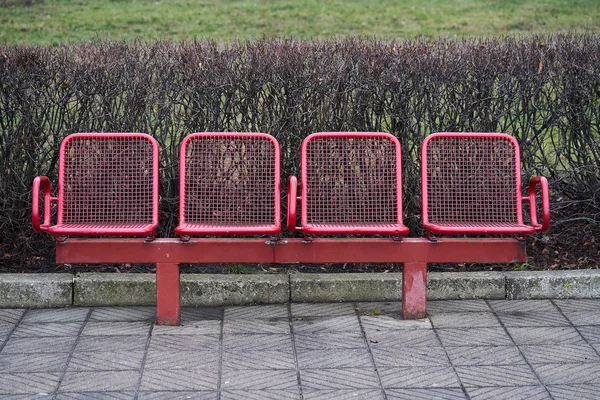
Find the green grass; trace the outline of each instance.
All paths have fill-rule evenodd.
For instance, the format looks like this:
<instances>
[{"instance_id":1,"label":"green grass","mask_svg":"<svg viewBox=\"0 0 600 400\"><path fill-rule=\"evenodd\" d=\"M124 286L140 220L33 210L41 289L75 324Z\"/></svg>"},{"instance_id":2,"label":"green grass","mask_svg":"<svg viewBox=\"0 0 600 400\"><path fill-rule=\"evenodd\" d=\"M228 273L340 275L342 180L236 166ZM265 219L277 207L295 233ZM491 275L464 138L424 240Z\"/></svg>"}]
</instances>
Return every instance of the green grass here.
<instances>
[{"instance_id":1,"label":"green grass","mask_svg":"<svg viewBox=\"0 0 600 400\"><path fill-rule=\"evenodd\" d=\"M600 31L600 0L422 0L417 2L410 0L48 0L35 2L30 6L23 5L24 0L0 0L0 44L50 44L93 39L131 40L136 38L181 40L196 37L228 40L267 37L297 37L301 38L358 35L388 38L402 38L420 36L432 37L493 36L570 31Z\"/></svg>"}]
</instances>

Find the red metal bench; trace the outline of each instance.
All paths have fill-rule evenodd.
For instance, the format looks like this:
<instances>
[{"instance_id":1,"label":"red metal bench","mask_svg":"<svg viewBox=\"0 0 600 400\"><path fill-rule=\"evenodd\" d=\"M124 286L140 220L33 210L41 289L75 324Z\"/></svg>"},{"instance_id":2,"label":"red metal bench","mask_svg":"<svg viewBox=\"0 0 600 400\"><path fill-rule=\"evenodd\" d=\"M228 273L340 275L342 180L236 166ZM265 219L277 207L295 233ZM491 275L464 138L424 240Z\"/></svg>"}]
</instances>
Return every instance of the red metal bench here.
<instances>
[{"instance_id":1,"label":"red metal bench","mask_svg":"<svg viewBox=\"0 0 600 400\"><path fill-rule=\"evenodd\" d=\"M423 181L427 189L423 194L425 229L435 233L512 233L521 237L451 238L403 238L408 232L402 221L402 198L400 145L392 135L381 133L315 133L306 138L301 149L301 195L297 196L297 179L290 176L288 188L288 231L301 231L304 237L279 238L279 146L273 137L262 134L218 133L191 134L181 145L180 162L180 224L175 230L182 238L160 238L153 240L113 237L61 240L56 247L56 261L74 263L157 263L157 323L178 325L180 312L179 263L403 263L403 318L422 318L426 316L427 263L490 262L525 262L525 243L521 238L533 231L547 229L549 221L547 184L544 178L533 178L529 188L529 197L521 199L518 159L518 146L505 135L444 134L432 136L423 143ZM485 226L497 227L498 220L477 219L477 229L473 230L469 215L488 215L481 212L467 213L465 206L455 199L468 199L474 208L483 200L470 192L483 186L498 199L529 200L532 225L525 230L489 231ZM33 220L35 229L49 231L50 190L47 178L37 178L34 184ZM131 176L153 175L152 188L156 188L156 171L128 163L141 163L136 151L134 158L122 157L118 168L128 171L118 175L131 180ZM117 222L110 220L112 230L83 229L69 233L80 235L148 234L147 230L117 230ZM121 190L113 194L131 199L121 203L125 208L148 207L146 197ZM481 173L485 163L509 168L515 175L508 186L501 185L506 174ZM98 158L99 172L116 156L109 151L101 155L94 147L90 154L81 158L85 161ZM542 187L542 225L537 223L535 190L538 184ZM94 145L107 150L118 135L103 134L89 137L107 143ZM44 184L44 224L39 226L38 200L40 184ZM79 206L95 221L92 197L84 197ZM510 229L523 226L519 206L514 204L515 212ZM447 217L455 204L465 222L465 230L458 220ZM462 181L476 175L480 186L462 188ZM344 238L317 237L332 234L358 234L362 237ZM300 226L296 226L296 201L301 203ZM152 165L157 165L156 143L150 141L153 152ZM439 230L440 221L454 229L449 231ZM66 189L59 178L59 200ZM449 139L460 141L460 145L442 144ZM190 237L217 234L237 237ZM85 180L85 174L73 174L74 180ZM64 147L81 135L65 139ZM121 183L114 183L115 188L131 187ZM447 193L435 194L438 187ZM436 213L438 209L447 210L446 214ZM61 152L61 171L65 162ZM244 237L249 234L268 237ZM506 142L513 152L505 150ZM456 194L449 190L458 187Z\"/></svg>"}]
</instances>

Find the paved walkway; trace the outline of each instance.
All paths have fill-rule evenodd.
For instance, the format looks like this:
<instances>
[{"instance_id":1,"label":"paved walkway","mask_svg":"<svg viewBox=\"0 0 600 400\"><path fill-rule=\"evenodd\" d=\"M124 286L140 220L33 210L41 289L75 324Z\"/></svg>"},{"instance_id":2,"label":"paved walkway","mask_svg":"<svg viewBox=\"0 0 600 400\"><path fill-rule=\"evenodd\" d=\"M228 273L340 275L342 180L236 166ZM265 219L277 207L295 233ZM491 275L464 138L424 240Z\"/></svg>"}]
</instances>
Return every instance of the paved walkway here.
<instances>
[{"instance_id":1,"label":"paved walkway","mask_svg":"<svg viewBox=\"0 0 600 400\"><path fill-rule=\"evenodd\" d=\"M600 399L600 300L481 301L441 301L428 303L430 319L417 321L399 320L399 303L367 303L305 304L187 309L183 311L183 326L170 327L152 325L154 308L78 308L35 310L0 309L0 398L28 399L32 398L199 399L465 399Z\"/></svg>"}]
</instances>

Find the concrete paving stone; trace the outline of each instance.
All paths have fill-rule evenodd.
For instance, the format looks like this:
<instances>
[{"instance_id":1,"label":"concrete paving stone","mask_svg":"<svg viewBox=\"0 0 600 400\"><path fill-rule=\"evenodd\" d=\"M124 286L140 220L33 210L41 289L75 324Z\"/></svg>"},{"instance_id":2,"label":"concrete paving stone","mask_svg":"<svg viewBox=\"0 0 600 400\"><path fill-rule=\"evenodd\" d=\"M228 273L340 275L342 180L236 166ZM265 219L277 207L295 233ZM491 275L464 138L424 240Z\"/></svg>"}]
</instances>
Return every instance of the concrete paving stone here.
<instances>
[{"instance_id":1,"label":"concrete paving stone","mask_svg":"<svg viewBox=\"0 0 600 400\"><path fill-rule=\"evenodd\" d=\"M437 347L407 347L391 349L389 348L372 348L372 353L377 367L401 367L424 366L450 366L449 360L443 348L441 346Z\"/></svg>"},{"instance_id":2,"label":"concrete paving stone","mask_svg":"<svg viewBox=\"0 0 600 400\"><path fill-rule=\"evenodd\" d=\"M218 351L219 347L219 336L213 335L158 335L151 337L150 345L148 351Z\"/></svg>"},{"instance_id":3,"label":"concrete paving stone","mask_svg":"<svg viewBox=\"0 0 600 400\"><path fill-rule=\"evenodd\" d=\"M222 341L223 347L223 351L228 352L232 352L236 351L240 352L245 351L292 351L292 340L291 335L287 334L225 334Z\"/></svg>"},{"instance_id":4,"label":"concrete paving stone","mask_svg":"<svg viewBox=\"0 0 600 400\"><path fill-rule=\"evenodd\" d=\"M600 352L600 344L592 344L592 346L599 354Z\"/></svg>"},{"instance_id":5,"label":"concrete paving stone","mask_svg":"<svg viewBox=\"0 0 600 400\"><path fill-rule=\"evenodd\" d=\"M157 369L168 370L176 370L180 369L197 371L202 370L210 370L217 371L219 367L219 356L218 347L214 350L202 351L148 351L144 367L147 370Z\"/></svg>"},{"instance_id":6,"label":"concrete paving stone","mask_svg":"<svg viewBox=\"0 0 600 400\"><path fill-rule=\"evenodd\" d=\"M433 399L440 400L465 400L467 398L462 390L458 388L442 388L438 389L434 388L429 388L425 389L387 389L385 390L388 400L429 400Z\"/></svg>"},{"instance_id":7,"label":"concrete paving stone","mask_svg":"<svg viewBox=\"0 0 600 400\"><path fill-rule=\"evenodd\" d=\"M369 346L373 349L379 348L386 349L390 348L391 349L409 347L429 347L442 346L434 330L430 329L414 329L412 330L386 330L382 331L372 330L367 330L365 333L369 343Z\"/></svg>"},{"instance_id":8,"label":"concrete paving stone","mask_svg":"<svg viewBox=\"0 0 600 400\"><path fill-rule=\"evenodd\" d=\"M600 344L600 326L596 325L597 326L579 326L578 329L579 332L588 343L595 344Z\"/></svg>"},{"instance_id":9,"label":"concrete paving stone","mask_svg":"<svg viewBox=\"0 0 600 400\"><path fill-rule=\"evenodd\" d=\"M109 391L120 392L135 391L139 380L140 371L97 371L89 372L67 371L59 387L58 391L62 393L73 392L82 392L86 391L93 392L100 392Z\"/></svg>"},{"instance_id":10,"label":"concrete paving stone","mask_svg":"<svg viewBox=\"0 0 600 400\"><path fill-rule=\"evenodd\" d=\"M224 311L224 316L225 320L240 319L244 320L249 319L289 319L287 304L276 304L274 305L259 305L253 306L231 307L226 307Z\"/></svg>"},{"instance_id":11,"label":"concrete paving stone","mask_svg":"<svg viewBox=\"0 0 600 400\"><path fill-rule=\"evenodd\" d=\"M100 322L122 322L145 321L153 322L155 317L156 311L156 307L94 307L92 311L89 321Z\"/></svg>"},{"instance_id":12,"label":"concrete paving stone","mask_svg":"<svg viewBox=\"0 0 600 400\"><path fill-rule=\"evenodd\" d=\"M475 312L489 312L491 310L485 300L441 300L439 301L427 301L427 313L430 315L435 315L443 313L452 313Z\"/></svg>"},{"instance_id":13,"label":"concrete paving stone","mask_svg":"<svg viewBox=\"0 0 600 400\"><path fill-rule=\"evenodd\" d=\"M74 322L72 323L22 323L17 326L12 335L12 337L46 337L61 336L65 337L70 336L76 336L78 335L83 324L83 322Z\"/></svg>"},{"instance_id":14,"label":"concrete paving stone","mask_svg":"<svg viewBox=\"0 0 600 400\"><path fill-rule=\"evenodd\" d=\"M391 368L378 368L382 384L385 389L411 388L460 388L460 384L457 375L452 367L446 367L430 366L426 367L413 367Z\"/></svg>"},{"instance_id":15,"label":"concrete paving stone","mask_svg":"<svg viewBox=\"0 0 600 400\"><path fill-rule=\"evenodd\" d=\"M10 395L4 395L0 394L0 400L47 400L53 397L51 395L50 393L42 393L40 394L32 394Z\"/></svg>"},{"instance_id":16,"label":"concrete paving stone","mask_svg":"<svg viewBox=\"0 0 600 400\"><path fill-rule=\"evenodd\" d=\"M567 345L559 344L561 345L518 346L529 362L534 364L555 363L563 362L564 363L600 363L600 358L589 344Z\"/></svg>"},{"instance_id":17,"label":"concrete paving stone","mask_svg":"<svg viewBox=\"0 0 600 400\"><path fill-rule=\"evenodd\" d=\"M580 326L593 325L597 326L600 325L600 311L580 311L576 312L569 312L564 314L572 324L576 326Z\"/></svg>"},{"instance_id":18,"label":"concrete paving stone","mask_svg":"<svg viewBox=\"0 0 600 400\"><path fill-rule=\"evenodd\" d=\"M507 327L541 327L564 326L570 326L569 321L557 310L552 311L536 312L508 313L499 313L497 314L502 323Z\"/></svg>"},{"instance_id":19,"label":"concrete paving stone","mask_svg":"<svg viewBox=\"0 0 600 400\"><path fill-rule=\"evenodd\" d=\"M134 370L141 368L144 352L141 351L125 351L121 352L77 352L73 354L68 364L67 371L111 371Z\"/></svg>"},{"instance_id":20,"label":"concrete paving stone","mask_svg":"<svg viewBox=\"0 0 600 400\"><path fill-rule=\"evenodd\" d=\"M11 337L2 350L1 354L30 353L57 353L70 352L76 340L75 336L70 337L53 337L15 338Z\"/></svg>"},{"instance_id":21,"label":"concrete paving stone","mask_svg":"<svg viewBox=\"0 0 600 400\"><path fill-rule=\"evenodd\" d=\"M354 316L356 313L353 303L346 302L344 303L291 303L291 309L292 317L300 318L330 316Z\"/></svg>"},{"instance_id":22,"label":"concrete paving stone","mask_svg":"<svg viewBox=\"0 0 600 400\"><path fill-rule=\"evenodd\" d=\"M502 328L475 328L471 329L444 329L436 330L442 343L445 346L505 346L514 344L509 336Z\"/></svg>"},{"instance_id":23,"label":"concrete paving stone","mask_svg":"<svg viewBox=\"0 0 600 400\"><path fill-rule=\"evenodd\" d=\"M218 381L217 376L217 371L211 370L204 370L200 371L177 369L179 370L144 370L141 384L140 391L191 391L216 390Z\"/></svg>"},{"instance_id":24,"label":"concrete paving stone","mask_svg":"<svg viewBox=\"0 0 600 400\"><path fill-rule=\"evenodd\" d=\"M48 394L53 392L56 388L62 374L60 373L53 373L27 372L29 373L7 374L0 374L0 395L33 394Z\"/></svg>"},{"instance_id":25,"label":"concrete paving stone","mask_svg":"<svg viewBox=\"0 0 600 400\"><path fill-rule=\"evenodd\" d=\"M24 309L0 309L0 323L11 324L15 324L19 321L26 310Z\"/></svg>"},{"instance_id":26,"label":"concrete paving stone","mask_svg":"<svg viewBox=\"0 0 600 400\"><path fill-rule=\"evenodd\" d=\"M289 334L290 330L289 319L227 319L227 316L224 321L223 330L223 334Z\"/></svg>"},{"instance_id":27,"label":"concrete paving stone","mask_svg":"<svg viewBox=\"0 0 600 400\"><path fill-rule=\"evenodd\" d=\"M401 330L408 329L430 329L433 328L429 319L409 320L404 320L385 315L377 316L366 316L362 315L360 318L365 331Z\"/></svg>"},{"instance_id":28,"label":"concrete paving stone","mask_svg":"<svg viewBox=\"0 0 600 400\"><path fill-rule=\"evenodd\" d=\"M539 381L535 376L530 367L526 365L509 365L505 366L497 365L492 366L457 366L455 369L461 381L464 386L488 387L495 386L534 386L539 385Z\"/></svg>"},{"instance_id":29,"label":"concrete paving stone","mask_svg":"<svg viewBox=\"0 0 600 400\"><path fill-rule=\"evenodd\" d=\"M261 370L236 370L226 369L222 371L221 387L223 391L243 390L288 391L292 391L297 390L298 384L298 380L296 371L290 370L273 370L269 371Z\"/></svg>"},{"instance_id":30,"label":"concrete paving stone","mask_svg":"<svg viewBox=\"0 0 600 400\"><path fill-rule=\"evenodd\" d=\"M391 316L395 318L400 318L402 311L402 303L398 301L399 302L361 302L357 304L357 310L360 315L369 315L376 311L380 311L383 313L380 315L386 315Z\"/></svg>"},{"instance_id":31,"label":"concrete paving stone","mask_svg":"<svg viewBox=\"0 0 600 400\"><path fill-rule=\"evenodd\" d=\"M547 388L555 400L597 400L600 396L600 384L590 385L581 385L548 385Z\"/></svg>"},{"instance_id":32,"label":"concrete paving stone","mask_svg":"<svg viewBox=\"0 0 600 400\"><path fill-rule=\"evenodd\" d=\"M438 329L441 328L465 328L488 327L495 327L500 328L501 326L498 320L494 314L490 312L464 312L460 313L443 313L432 315L429 317L434 328Z\"/></svg>"},{"instance_id":33,"label":"concrete paving stone","mask_svg":"<svg viewBox=\"0 0 600 400\"><path fill-rule=\"evenodd\" d=\"M360 369L354 368L349 368L345 369L312 369L300 370L300 380L303 389L316 390L333 390L356 389L379 388L379 383L375 371L371 368Z\"/></svg>"},{"instance_id":34,"label":"concrete paving stone","mask_svg":"<svg viewBox=\"0 0 600 400\"><path fill-rule=\"evenodd\" d=\"M301 318L303 319L295 318L293 320L293 325L294 333L302 334L313 333L338 332L343 332L355 334L361 334L361 331L358 318L355 316L333 316L331 317L323 317Z\"/></svg>"},{"instance_id":35,"label":"concrete paving stone","mask_svg":"<svg viewBox=\"0 0 600 400\"><path fill-rule=\"evenodd\" d=\"M82 352L111 352L134 351L145 351L148 336L136 335L134 336L81 336L75 349L75 353Z\"/></svg>"},{"instance_id":36,"label":"concrete paving stone","mask_svg":"<svg viewBox=\"0 0 600 400\"><path fill-rule=\"evenodd\" d=\"M552 400L552 398L543 386L518 386L514 387L467 387L466 390L471 400L489 400L506 399L541 400Z\"/></svg>"},{"instance_id":37,"label":"concrete paving stone","mask_svg":"<svg viewBox=\"0 0 600 400\"><path fill-rule=\"evenodd\" d=\"M298 369L314 369L337 368L368 368L373 366L371 358L367 348L361 349L333 349L307 350L297 351Z\"/></svg>"},{"instance_id":38,"label":"concrete paving stone","mask_svg":"<svg viewBox=\"0 0 600 400\"><path fill-rule=\"evenodd\" d=\"M200 321L186 321L181 323L181 325L177 326L155 325L152 331L152 335L220 335L221 331L221 320L202 320Z\"/></svg>"},{"instance_id":39,"label":"concrete paving stone","mask_svg":"<svg viewBox=\"0 0 600 400\"><path fill-rule=\"evenodd\" d=\"M181 310L181 320L185 322L193 321L216 320L222 320L224 315L224 308L220 307L182 307Z\"/></svg>"},{"instance_id":40,"label":"concrete paving stone","mask_svg":"<svg viewBox=\"0 0 600 400\"><path fill-rule=\"evenodd\" d=\"M45 372L63 372L67 364L69 353L53 353L31 354L26 355L20 354L6 354L2 353L0 356L0 374L11 373Z\"/></svg>"},{"instance_id":41,"label":"concrete paving stone","mask_svg":"<svg viewBox=\"0 0 600 400\"><path fill-rule=\"evenodd\" d=\"M126 400L130 400L135 399L135 392L74 392L70 393L58 393L55 400L96 400L103 399Z\"/></svg>"},{"instance_id":42,"label":"concrete paving stone","mask_svg":"<svg viewBox=\"0 0 600 400\"><path fill-rule=\"evenodd\" d=\"M567 313L572 312L580 312L585 311L589 312L600 311L600 299L568 299L564 300L552 300L553 303L560 308L563 312Z\"/></svg>"},{"instance_id":43,"label":"concrete paving stone","mask_svg":"<svg viewBox=\"0 0 600 400\"><path fill-rule=\"evenodd\" d=\"M139 392L138 400L207 400L214 400L218 399L216 391L205 390L203 391L165 391L143 392Z\"/></svg>"},{"instance_id":44,"label":"concrete paving stone","mask_svg":"<svg viewBox=\"0 0 600 400\"><path fill-rule=\"evenodd\" d=\"M4 337L8 336L11 331L15 328L16 324L14 323L4 323L0 322L0 342L2 341L2 337Z\"/></svg>"},{"instance_id":45,"label":"concrete paving stone","mask_svg":"<svg viewBox=\"0 0 600 400\"><path fill-rule=\"evenodd\" d=\"M89 312L89 308L77 307L71 308L43 309L28 310L21 322L26 323L60 322L83 322L86 318Z\"/></svg>"},{"instance_id":46,"label":"concrete paving stone","mask_svg":"<svg viewBox=\"0 0 600 400\"><path fill-rule=\"evenodd\" d=\"M300 394L298 389L294 390L289 389L287 390L238 390L222 391L220 399L223 400L293 400L300 399ZM304 399L306 399L305 395Z\"/></svg>"},{"instance_id":47,"label":"concrete paving stone","mask_svg":"<svg viewBox=\"0 0 600 400\"><path fill-rule=\"evenodd\" d=\"M489 300L488 303L494 311L498 313L509 314L514 313L519 315L525 313L553 313L557 310L550 300Z\"/></svg>"},{"instance_id":48,"label":"concrete paving stone","mask_svg":"<svg viewBox=\"0 0 600 400\"><path fill-rule=\"evenodd\" d=\"M598 378L600 375L600 363L555 363L551 364L533 364L532 367L544 385L566 385L589 384L598 384Z\"/></svg>"},{"instance_id":49,"label":"concrete paving stone","mask_svg":"<svg viewBox=\"0 0 600 400\"><path fill-rule=\"evenodd\" d=\"M573 327L567 326L563 326L559 327L506 327L509 333L517 345L532 345L569 344L580 344L585 343L584 340L578 332Z\"/></svg>"},{"instance_id":50,"label":"concrete paving stone","mask_svg":"<svg viewBox=\"0 0 600 400\"><path fill-rule=\"evenodd\" d=\"M365 338L357 332L353 333L337 332L321 332L323 333L294 334L295 345L298 352L306 350L333 349L362 349L366 348Z\"/></svg>"},{"instance_id":51,"label":"concrete paving stone","mask_svg":"<svg viewBox=\"0 0 600 400\"><path fill-rule=\"evenodd\" d=\"M145 335L149 334L151 325L149 322L141 322L137 321L135 322L88 322L83 329L82 336L104 336L127 335Z\"/></svg>"},{"instance_id":52,"label":"concrete paving stone","mask_svg":"<svg viewBox=\"0 0 600 400\"><path fill-rule=\"evenodd\" d=\"M383 400L384 396L381 389L356 389L334 390L312 390L306 389L302 391L304 400L345 400L349 399L372 400Z\"/></svg>"},{"instance_id":53,"label":"concrete paving stone","mask_svg":"<svg viewBox=\"0 0 600 400\"><path fill-rule=\"evenodd\" d=\"M294 355L291 349L288 351L244 351L223 352L222 357L222 361L223 369L242 370L256 369L257 370L289 370L295 368Z\"/></svg>"},{"instance_id":54,"label":"concrete paving stone","mask_svg":"<svg viewBox=\"0 0 600 400\"><path fill-rule=\"evenodd\" d=\"M445 349L451 362L455 366L497 365L527 364L519 349L515 346L460 346L462 347L447 346Z\"/></svg>"}]
</instances>

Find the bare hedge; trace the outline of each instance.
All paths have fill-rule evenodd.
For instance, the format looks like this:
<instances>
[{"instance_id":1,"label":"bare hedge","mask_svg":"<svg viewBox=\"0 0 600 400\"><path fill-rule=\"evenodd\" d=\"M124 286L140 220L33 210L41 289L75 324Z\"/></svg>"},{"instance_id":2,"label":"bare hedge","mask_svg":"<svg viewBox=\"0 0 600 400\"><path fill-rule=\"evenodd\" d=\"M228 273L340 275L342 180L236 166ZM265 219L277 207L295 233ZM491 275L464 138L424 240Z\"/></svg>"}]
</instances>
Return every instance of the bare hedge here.
<instances>
[{"instance_id":1,"label":"bare hedge","mask_svg":"<svg viewBox=\"0 0 600 400\"><path fill-rule=\"evenodd\" d=\"M438 131L504 132L514 135L521 144L524 179L539 173L550 178L555 225L567 220L579 220L598 225L600 217L600 35L555 35L523 38L444 40L383 41L354 38L322 41L264 40L226 44L208 41L138 43L104 41L55 47L0 47L0 252L16 264L32 261L32 257L52 257L52 240L32 231L30 220L30 194L32 178L40 173L56 180L58 147L64 136L76 132L148 132L161 144L161 235L170 237L177 222L178 164L178 145L188 133L202 131L270 132L282 145L283 176L298 173L300 143L309 133L323 131L385 131L396 135L402 143L406 223L417 232L419 224L419 146L427 134Z\"/></svg>"}]
</instances>

